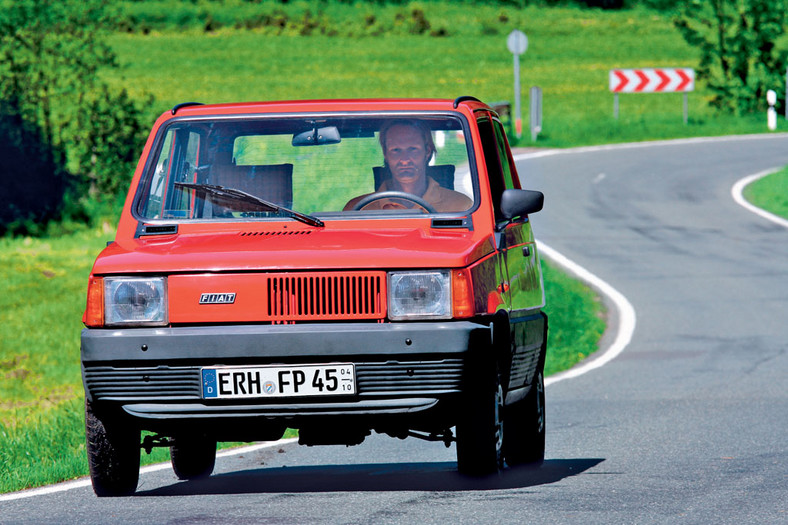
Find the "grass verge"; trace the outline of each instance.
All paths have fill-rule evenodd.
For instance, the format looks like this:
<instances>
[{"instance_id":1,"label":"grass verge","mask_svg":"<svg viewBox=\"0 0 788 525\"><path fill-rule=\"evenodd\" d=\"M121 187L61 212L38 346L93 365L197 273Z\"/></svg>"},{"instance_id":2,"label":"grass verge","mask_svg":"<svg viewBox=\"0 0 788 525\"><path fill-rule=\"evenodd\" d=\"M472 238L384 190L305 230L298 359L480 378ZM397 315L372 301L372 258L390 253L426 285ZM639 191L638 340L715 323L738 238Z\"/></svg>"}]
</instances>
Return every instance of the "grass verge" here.
<instances>
[{"instance_id":1,"label":"grass verge","mask_svg":"<svg viewBox=\"0 0 788 525\"><path fill-rule=\"evenodd\" d=\"M528 128L528 95L531 85L543 88L543 120L537 145L557 147L740 133L767 132L763 117L736 117L719 115L707 105L712 93L700 82L688 97L689 124L683 124L683 94L621 94L619 120L615 120L608 78L610 69L629 67L696 67L698 51L686 43L667 17L642 8L611 12L565 7L520 9L430 1L419 6L432 29L446 28L436 36L393 31L382 34L346 31L330 36L316 31L307 35L285 27L274 32L265 28L237 29L227 26L208 33L198 30L111 34L108 39L121 67L103 75L115 87L128 89L134 99L151 92L157 103L150 111L157 114L180 102L195 100L206 103L290 99L370 97L426 97L453 98L460 95L473 95L487 102L513 101L512 54L506 49L506 36L515 27L528 33L529 49L521 58L523 125ZM361 23L372 6L333 5L325 10L325 16L337 20L356 19ZM396 13L404 8L386 5L374 18L396 20ZM289 19L300 19L297 5L281 7L293 11ZM532 145L527 129L519 145ZM416 4L405 13L408 21Z\"/></svg>"},{"instance_id":2,"label":"grass verge","mask_svg":"<svg viewBox=\"0 0 788 525\"><path fill-rule=\"evenodd\" d=\"M546 304L545 311L549 317L548 348L545 369L546 376L568 369L598 349L599 341L606 327L606 310L599 297L587 286L581 282L573 279L546 260L542 259L542 263L545 285Z\"/></svg>"},{"instance_id":3,"label":"grass verge","mask_svg":"<svg viewBox=\"0 0 788 525\"><path fill-rule=\"evenodd\" d=\"M784 218L788 219L788 166L780 171L762 178L746 186L743 192L744 197L752 204Z\"/></svg>"}]
</instances>

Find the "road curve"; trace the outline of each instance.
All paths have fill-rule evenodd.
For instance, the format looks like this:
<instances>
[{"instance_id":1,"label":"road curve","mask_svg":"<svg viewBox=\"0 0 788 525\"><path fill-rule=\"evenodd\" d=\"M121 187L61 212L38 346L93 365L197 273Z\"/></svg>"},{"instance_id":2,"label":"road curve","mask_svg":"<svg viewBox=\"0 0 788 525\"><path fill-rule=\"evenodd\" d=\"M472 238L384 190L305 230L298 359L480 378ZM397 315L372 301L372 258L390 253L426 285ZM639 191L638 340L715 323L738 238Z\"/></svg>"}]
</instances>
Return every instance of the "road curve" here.
<instances>
[{"instance_id":1,"label":"road curve","mask_svg":"<svg viewBox=\"0 0 788 525\"><path fill-rule=\"evenodd\" d=\"M454 451L439 444L374 436L358 447L301 447L289 444L220 459L214 477L200 482L178 482L167 469L145 474L134 498L96 499L88 486L0 502L2 523L164 523L168 522L289 523L787 523L788 352L788 230L738 206L731 197L731 186L745 176L788 163L788 135L772 135L590 148L541 153L522 158L517 164L526 186L546 192L546 209L532 218L539 239L600 277L627 298L637 315L637 325L625 350L604 366L551 385L547 390L548 421L547 460L541 470L509 469L499 477L473 481L455 474Z\"/></svg>"},{"instance_id":2,"label":"road curve","mask_svg":"<svg viewBox=\"0 0 788 525\"><path fill-rule=\"evenodd\" d=\"M631 303L637 313L637 328L626 351L605 367L548 389L549 455L605 458L598 466L572 479L572 489L549 503L553 510L544 516L558 521L660 523L788 523L787 489L788 379L788 230L739 207L731 197L731 187L744 176L788 164L788 137L781 135L670 142L584 150L527 160L521 165L530 185L547 193L546 213L534 217L534 228L545 242L616 287Z\"/></svg>"}]
</instances>

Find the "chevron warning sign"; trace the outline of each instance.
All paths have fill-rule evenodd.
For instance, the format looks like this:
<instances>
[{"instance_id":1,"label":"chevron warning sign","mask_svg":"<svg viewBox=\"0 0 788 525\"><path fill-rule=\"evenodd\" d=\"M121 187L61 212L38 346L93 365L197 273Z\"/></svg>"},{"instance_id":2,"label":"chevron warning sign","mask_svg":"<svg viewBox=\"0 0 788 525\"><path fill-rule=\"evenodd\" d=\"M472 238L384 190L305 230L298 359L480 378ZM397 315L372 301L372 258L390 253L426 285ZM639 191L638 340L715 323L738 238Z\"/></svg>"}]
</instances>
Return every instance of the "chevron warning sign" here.
<instances>
[{"instance_id":1,"label":"chevron warning sign","mask_svg":"<svg viewBox=\"0 0 788 525\"><path fill-rule=\"evenodd\" d=\"M629 93L688 92L694 90L695 78L695 71L690 68L641 68L637 69L618 69L610 70L609 79L609 90L614 93Z\"/></svg>"}]
</instances>

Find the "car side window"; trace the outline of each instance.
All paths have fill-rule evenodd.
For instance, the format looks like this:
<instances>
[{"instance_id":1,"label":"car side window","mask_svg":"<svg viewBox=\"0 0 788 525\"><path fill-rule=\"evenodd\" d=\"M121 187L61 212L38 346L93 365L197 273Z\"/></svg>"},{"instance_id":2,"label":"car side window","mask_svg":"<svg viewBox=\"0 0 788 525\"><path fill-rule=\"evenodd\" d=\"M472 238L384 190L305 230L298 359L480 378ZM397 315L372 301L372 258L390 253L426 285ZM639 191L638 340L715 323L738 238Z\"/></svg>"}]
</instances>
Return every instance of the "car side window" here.
<instances>
[{"instance_id":1,"label":"car side window","mask_svg":"<svg viewBox=\"0 0 788 525\"><path fill-rule=\"evenodd\" d=\"M489 185L494 207L496 221L503 220L500 210L499 204L503 192L506 187L504 171L504 165L501 161L502 159L491 116L486 113L477 120L488 176ZM507 170L509 164L505 162ZM507 179L511 180L511 173Z\"/></svg>"},{"instance_id":2,"label":"car side window","mask_svg":"<svg viewBox=\"0 0 788 525\"><path fill-rule=\"evenodd\" d=\"M173 182L197 182L197 170L199 155L200 134L192 132L185 133L175 128L168 131L163 143L150 184L149 195L143 204L144 216L151 218L163 218L184 217L193 212L193 191L182 191L174 187Z\"/></svg>"},{"instance_id":3,"label":"car side window","mask_svg":"<svg viewBox=\"0 0 788 525\"><path fill-rule=\"evenodd\" d=\"M501 161L505 187L507 189L519 188L516 168L511 157L503 125L497 120L492 120Z\"/></svg>"}]
</instances>

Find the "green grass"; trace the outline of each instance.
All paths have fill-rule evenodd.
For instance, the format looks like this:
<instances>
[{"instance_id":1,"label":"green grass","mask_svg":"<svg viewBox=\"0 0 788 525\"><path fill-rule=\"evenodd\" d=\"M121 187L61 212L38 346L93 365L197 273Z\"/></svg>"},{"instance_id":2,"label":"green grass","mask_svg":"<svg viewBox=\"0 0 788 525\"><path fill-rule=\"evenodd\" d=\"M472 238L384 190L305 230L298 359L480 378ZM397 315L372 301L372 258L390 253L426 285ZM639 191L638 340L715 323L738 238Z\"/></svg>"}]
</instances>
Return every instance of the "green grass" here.
<instances>
[{"instance_id":1,"label":"green grass","mask_svg":"<svg viewBox=\"0 0 788 525\"><path fill-rule=\"evenodd\" d=\"M701 83L689 97L689 125L683 125L682 94L621 94L619 120L613 119L613 96L608 89L609 69L623 67L697 67L697 51L685 43L668 19L644 9L616 12L603 12L573 8L529 8L521 10L496 7L425 3L421 6L427 19L449 28L448 36L394 34L355 36L300 35L285 31L278 35L266 30L219 30L208 35L197 30L147 34L114 34L109 39L122 67L105 75L111 84L128 88L134 97L149 92L157 98L150 117L182 101L221 102L317 98L376 97L430 97L449 98L470 94L489 102L513 99L512 56L504 45L507 33L517 27L529 34L529 49L521 58L523 120L527 129L528 88L536 84L543 89L543 130L537 144L557 147L681 137L766 132L763 117L737 118L718 115L706 105L710 94ZM331 11L360 19L367 6L332 5ZM530 136L527 132L520 145L530 145Z\"/></svg>"},{"instance_id":2,"label":"green grass","mask_svg":"<svg viewBox=\"0 0 788 525\"><path fill-rule=\"evenodd\" d=\"M606 327L606 311L599 297L586 285L569 277L554 265L543 259L542 266L544 275L546 303L545 311L549 317L548 348L545 369L546 376L568 369L598 349L598 343Z\"/></svg>"},{"instance_id":3,"label":"green grass","mask_svg":"<svg viewBox=\"0 0 788 525\"><path fill-rule=\"evenodd\" d=\"M762 178L746 186L744 190L744 197L753 204L768 211L784 218L788 219L788 167L787 167L778 172Z\"/></svg>"},{"instance_id":4,"label":"green grass","mask_svg":"<svg viewBox=\"0 0 788 525\"><path fill-rule=\"evenodd\" d=\"M10 492L89 475L85 448L84 399L81 393L72 398L46 410L16 410L16 416L26 413L23 419L9 422L0 420L0 493ZM141 465L170 461L169 448L154 448L150 454L141 452ZM242 443L221 443L220 448L236 447ZM288 429L285 437L295 437L295 431Z\"/></svg>"},{"instance_id":5,"label":"green grass","mask_svg":"<svg viewBox=\"0 0 788 525\"><path fill-rule=\"evenodd\" d=\"M85 300L86 279L93 261L107 239L113 238L112 232L99 229L61 237L38 239L18 239L0 238L0 373L0 385L0 491L5 492L83 475L86 471L84 452L84 419L82 413L83 394L80 376L79 335Z\"/></svg>"},{"instance_id":6,"label":"green grass","mask_svg":"<svg viewBox=\"0 0 788 525\"><path fill-rule=\"evenodd\" d=\"M14 416L23 418L9 422L7 410L0 425L0 493L47 484L57 480L69 479L84 475L86 470L84 418L82 400L75 397L46 410L30 410L16 409Z\"/></svg>"},{"instance_id":7,"label":"green grass","mask_svg":"<svg viewBox=\"0 0 788 525\"><path fill-rule=\"evenodd\" d=\"M78 334L81 328L81 312L84 308L86 279L93 261L107 239L113 238L111 231L96 230L71 236L39 239L16 239L0 238L0 266L3 270L0 288L0 371L5 377L0 383L0 418L5 421L9 411L32 406L42 411L76 395L81 390Z\"/></svg>"}]
</instances>

